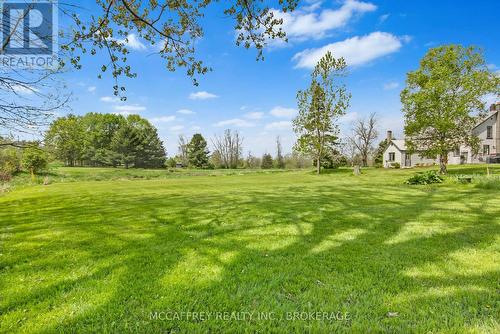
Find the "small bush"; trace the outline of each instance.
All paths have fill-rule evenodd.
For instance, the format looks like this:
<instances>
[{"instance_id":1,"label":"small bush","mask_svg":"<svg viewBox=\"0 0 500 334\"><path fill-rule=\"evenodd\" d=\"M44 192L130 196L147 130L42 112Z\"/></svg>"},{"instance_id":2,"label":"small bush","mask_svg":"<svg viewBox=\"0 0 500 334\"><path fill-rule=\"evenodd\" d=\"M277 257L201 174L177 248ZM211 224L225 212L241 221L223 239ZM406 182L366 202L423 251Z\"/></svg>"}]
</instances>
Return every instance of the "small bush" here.
<instances>
[{"instance_id":1,"label":"small bush","mask_svg":"<svg viewBox=\"0 0 500 334\"><path fill-rule=\"evenodd\" d=\"M405 184L414 185L425 185L437 183L441 183L443 182L443 178L434 171L426 171L428 172L418 173L411 177L406 181L405 180Z\"/></svg>"},{"instance_id":2,"label":"small bush","mask_svg":"<svg viewBox=\"0 0 500 334\"><path fill-rule=\"evenodd\" d=\"M392 162L394 163L391 163L391 168L400 169L401 165L400 167L400 163L396 162Z\"/></svg>"},{"instance_id":3,"label":"small bush","mask_svg":"<svg viewBox=\"0 0 500 334\"><path fill-rule=\"evenodd\" d=\"M20 159L20 155L17 149L13 148L5 148L0 150L0 181L10 181L11 177L16 173L20 171L21 162Z\"/></svg>"},{"instance_id":4,"label":"small bush","mask_svg":"<svg viewBox=\"0 0 500 334\"><path fill-rule=\"evenodd\" d=\"M35 146L33 147L26 148L23 152L22 164L25 169L31 173L32 179L34 179L34 175L43 170L47 168L48 162L46 153L42 149Z\"/></svg>"}]
</instances>

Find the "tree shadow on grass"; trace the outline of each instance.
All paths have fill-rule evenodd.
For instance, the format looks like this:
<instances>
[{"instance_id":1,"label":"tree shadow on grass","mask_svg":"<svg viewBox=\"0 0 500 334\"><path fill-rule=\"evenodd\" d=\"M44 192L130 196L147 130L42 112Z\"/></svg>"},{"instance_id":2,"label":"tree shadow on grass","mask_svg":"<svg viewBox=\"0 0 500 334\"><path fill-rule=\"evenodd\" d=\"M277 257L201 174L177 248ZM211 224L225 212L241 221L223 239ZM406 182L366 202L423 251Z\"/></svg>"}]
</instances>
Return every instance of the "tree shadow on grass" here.
<instances>
[{"instance_id":1,"label":"tree shadow on grass","mask_svg":"<svg viewBox=\"0 0 500 334\"><path fill-rule=\"evenodd\" d=\"M172 196L116 194L100 201L79 202L75 196L72 207L42 211L35 222L31 216L11 214L17 222L6 226L11 230L9 244L15 252L7 255L15 261L2 261L2 275L11 279L44 278L48 284L33 284L18 292L12 284L7 287L8 299L0 304L7 324L16 323L21 328L42 332L137 331L143 332L176 331L287 332L351 330L363 331L464 330L472 326L482 326L492 320L495 303L495 265L469 269L467 261L480 261L474 252L491 257L489 247L498 235L499 210L488 206L490 199L487 193L466 189L452 193L452 188L428 190L415 188L405 191L399 186L371 187L360 183L347 188L324 184L313 187L281 186L267 190L256 189L217 191L202 191L195 196L178 194ZM150 319L150 312L191 312L245 311L273 312L279 317L295 311L350 312L350 321L308 320L257 320L235 321L182 319L166 321ZM58 196L44 200L45 206L58 205ZM34 200L28 199L17 205L30 207ZM30 309L31 318L24 317L22 309ZM120 203L120 207L110 207L110 202ZM54 221L44 229L39 225ZM50 239L51 233L56 233L56 241ZM397 313L395 317L387 317L388 312Z\"/></svg>"}]
</instances>

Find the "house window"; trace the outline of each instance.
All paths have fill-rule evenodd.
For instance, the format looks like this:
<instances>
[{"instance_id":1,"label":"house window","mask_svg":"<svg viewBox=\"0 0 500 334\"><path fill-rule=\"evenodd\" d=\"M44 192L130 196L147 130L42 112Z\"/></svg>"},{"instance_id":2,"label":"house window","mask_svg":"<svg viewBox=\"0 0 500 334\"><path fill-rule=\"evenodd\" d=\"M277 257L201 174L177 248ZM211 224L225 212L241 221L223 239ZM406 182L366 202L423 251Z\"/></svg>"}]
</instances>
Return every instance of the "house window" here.
<instances>
[{"instance_id":1,"label":"house window","mask_svg":"<svg viewBox=\"0 0 500 334\"><path fill-rule=\"evenodd\" d=\"M493 130L492 126L487 126L487 133L486 138L489 139L493 139Z\"/></svg>"},{"instance_id":2,"label":"house window","mask_svg":"<svg viewBox=\"0 0 500 334\"><path fill-rule=\"evenodd\" d=\"M485 155L489 155L490 153L490 146L488 145L483 145L483 154Z\"/></svg>"},{"instance_id":3,"label":"house window","mask_svg":"<svg viewBox=\"0 0 500 334\"><path fill-rule=\"evenodd\" d=\"M460 150L461 149L457 148L453 151L453 156L456 157L460 157Z\"/></svg>"},{"instance_id":4,"label":"house window","mask_svg":"<svg viewBox=\"0 0 500 334\"><path fill-rule=\"evenodd\" d=\"M394 152L390 152L389 155L389 161L395 161L395 154Z\"/></svg>"}]
</instances>

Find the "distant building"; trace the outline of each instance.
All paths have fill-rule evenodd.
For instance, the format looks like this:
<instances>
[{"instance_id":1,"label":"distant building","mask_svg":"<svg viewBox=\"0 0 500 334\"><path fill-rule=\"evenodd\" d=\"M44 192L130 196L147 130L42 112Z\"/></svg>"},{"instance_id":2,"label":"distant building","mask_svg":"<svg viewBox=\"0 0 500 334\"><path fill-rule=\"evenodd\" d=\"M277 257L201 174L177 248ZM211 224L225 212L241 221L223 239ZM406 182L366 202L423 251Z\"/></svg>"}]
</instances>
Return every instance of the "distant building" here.
<instances>
[{"instance_id":1,"label":"distant building","mask_svg":"<svg viewBox=\"0 0 500 334\"><path fill-rule=\"evenodd\" d=\"M474 135L478 136L480 140L480 150L476 155L468 146L462 146L456 150L448 153L448 163L452 165L462 164L483 163L500 163L500 101L490 106L489 114L480 123L476 125L472 131ZM403 168L408 168L418 166L425 166L439 164L439 158L434 159L422 158L418 151L412 154L408 153L406 145L405 139L394 139L392 136L392 131L388 131L387 136L387 140L390 144L384 152L383 159L383 164L385 168L390 168L398 165Z\"/></svg>"}]
</instances>

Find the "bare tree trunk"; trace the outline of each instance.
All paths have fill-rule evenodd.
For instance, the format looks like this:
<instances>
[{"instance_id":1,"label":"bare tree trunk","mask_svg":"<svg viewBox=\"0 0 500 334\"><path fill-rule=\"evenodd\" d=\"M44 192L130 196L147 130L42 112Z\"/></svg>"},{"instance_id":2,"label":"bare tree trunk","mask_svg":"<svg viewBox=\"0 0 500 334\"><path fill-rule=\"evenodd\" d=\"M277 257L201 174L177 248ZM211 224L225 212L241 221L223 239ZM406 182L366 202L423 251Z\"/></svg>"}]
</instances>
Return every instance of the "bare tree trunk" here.
<instances>
[{"instance_id":1,"label":"bare tree trunk","mask_svg":"<svg viewBox=\"0 0 500 334\"><path fill-rule=\"evenodd\" d=\"M360 167L359 165L355 165L353 171L354 175L356 175L356 176L361 174Z\"/></svg>"},{"instance_id":2,"label":"bare tree trunk","mask_svg":"<svg viewBox=\"0 0 500 334\"><path fill-rule=\"evenodd\" d=\"M319 176L321 169L320 157L319 156L316 160L318 161L316 161L317 173Z\"/></svg>"}]
</instances>

